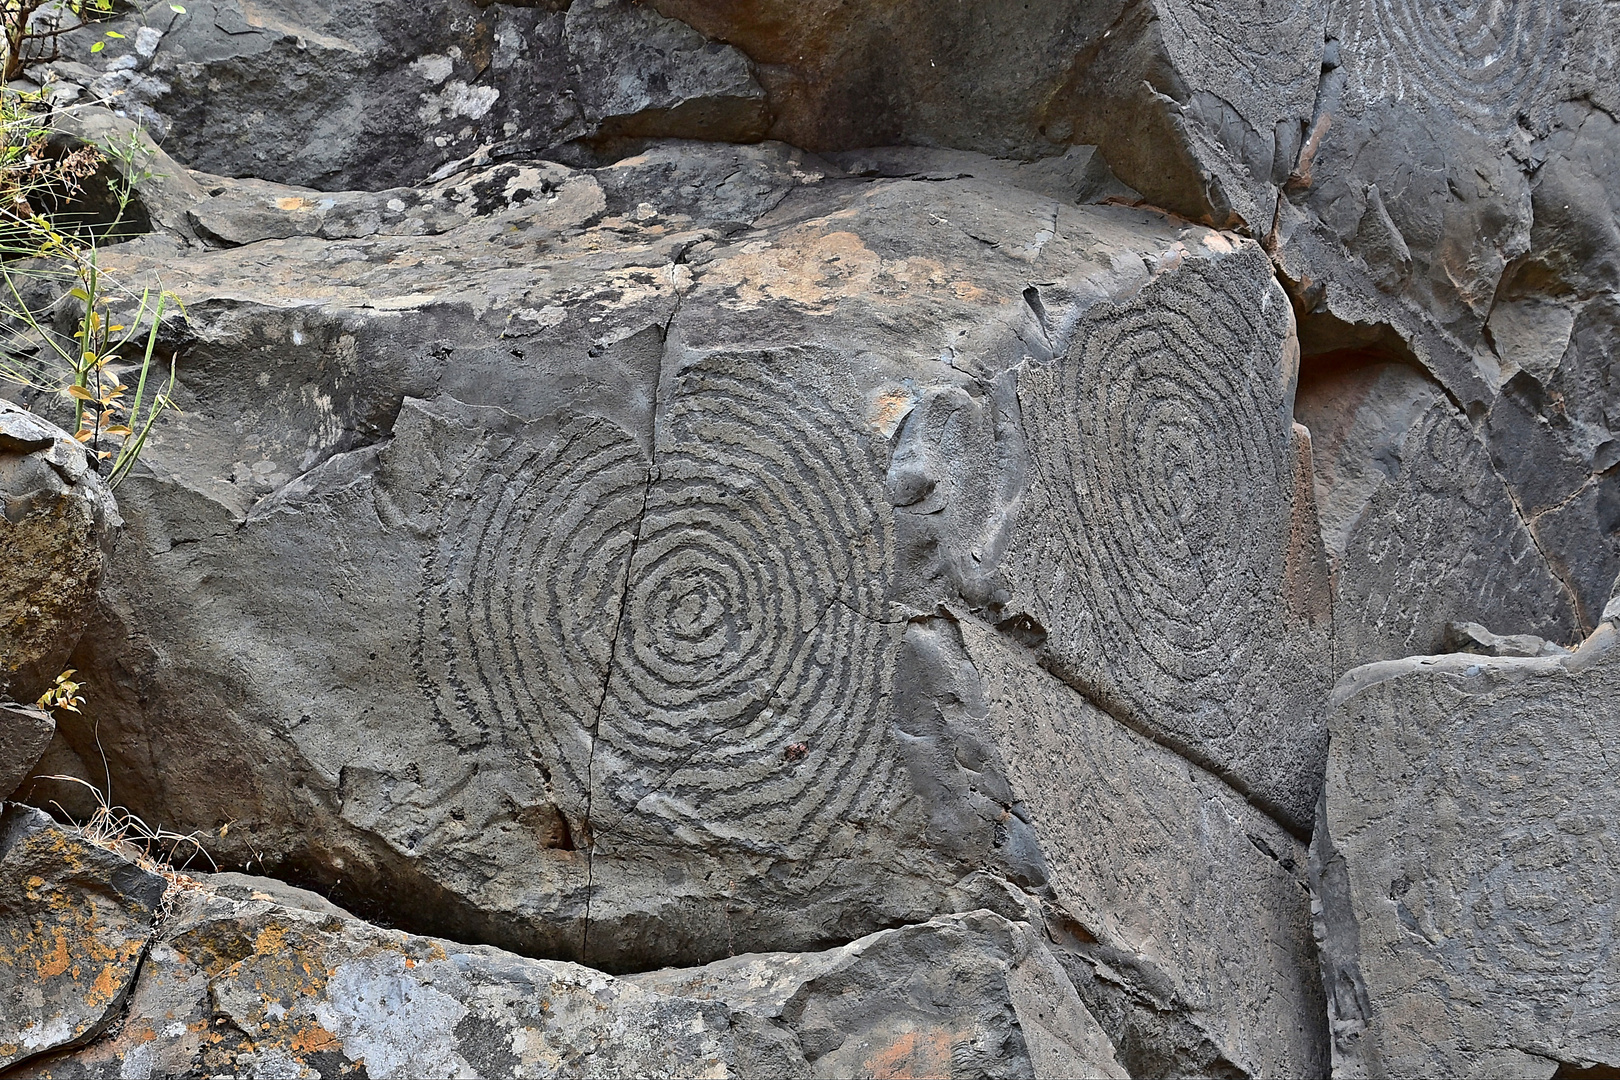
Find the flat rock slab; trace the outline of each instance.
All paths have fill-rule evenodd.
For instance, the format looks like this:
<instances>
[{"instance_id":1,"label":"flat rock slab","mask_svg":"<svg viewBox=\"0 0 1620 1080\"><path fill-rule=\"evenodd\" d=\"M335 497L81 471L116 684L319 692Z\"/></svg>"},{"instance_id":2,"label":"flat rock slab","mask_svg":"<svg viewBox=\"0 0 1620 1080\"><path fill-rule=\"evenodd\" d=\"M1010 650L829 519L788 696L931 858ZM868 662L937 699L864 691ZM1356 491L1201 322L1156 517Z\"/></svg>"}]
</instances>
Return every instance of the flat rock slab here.
<instances>
[{"instance_id":1,"label":"flat rock slab","mask_svg":"<svg viewBox=\"0 0 1620 1080\"><path fill-rule=\"evenodd\" d=\"M1140 293L1089 309L1073 329L1067 352L1019 373L1018 396L1030 457L1029 531L1015 540L1015 599L1048 635L1042 647L1055 669L1121 718L1226 776L1303 834L1307 829L1326 737L1321 715L1331 617L1326 572L1316 531L1309 453L1291 418L1297 362L1291 309L1259 247L1215 235L1167 251Z\"/></svg>"},{"instance_id":2,"label":"flat rock slab","mask_svg":"<svg viewBox=\"0 0 1620 1080\"><path fill-rule=\"evenodd\" d=\"M89 1040L116 1019L140 968L168 882L113 853L91 844L33 808L7 803L0 811L0 1069Z\"/></svg>"},{"instance_id":3,"label":"flat rock slab","mask_svg":"<svg viewBox=\"0 0 1620 1080\"><path fill-rule=\"evenodd\" d=\"M951 699L981 720L985 735L1007 765L1019 812L1028 817L1048 859L1052 888L1067 918L1084 929L1068 938L1079 960L1088 1005L1103 1018L1132 1074L1218 1074L1234 1068L1248 1075L1320 1075L1328 1066L1319 984L1310 942L1305 847L1223 782L1121 724L1040 666L1034 653L977 622L937 620L910 629L959 674Z\"/></svg>"},{"instance_id":4,"label":"flat rock slab","mask_svg":"<svg viewBox=\"0 0 1620 1080\"><path fill-rule=\"evenodd\" d=\"M1620 636L1607 621L1571 655L1530 658L1454 655L1412 658L1358 668L1343 679L1332 719L1332 749L1312 863L1334 1035L1335 1076L1513 1075L1550 1077L1620 1067L1620 956L1612 942L1620 864L1616 841L1613 761L1620 744Z\"/></svg>"},{"instance_id":5,"label":"flat rock slab","mask_svg":"<svg viewBox=\"0 0 1620 1080\"><path fill-rule=\"evenodd\" d=\"M1386 362L1321 371L1302 380L1295 414L1311 429L1318 504L1326 549L1335 571L1334 658L1339 671L1376 661L1447 651L1447 625L1453 621L1477 622L1500 634L1529 634L1567 644L1579 631L1574 595L1554 573L1510 493L1493 468L1488 450L1436 384L1412 366Z\"/></svg>"}]
</instances>

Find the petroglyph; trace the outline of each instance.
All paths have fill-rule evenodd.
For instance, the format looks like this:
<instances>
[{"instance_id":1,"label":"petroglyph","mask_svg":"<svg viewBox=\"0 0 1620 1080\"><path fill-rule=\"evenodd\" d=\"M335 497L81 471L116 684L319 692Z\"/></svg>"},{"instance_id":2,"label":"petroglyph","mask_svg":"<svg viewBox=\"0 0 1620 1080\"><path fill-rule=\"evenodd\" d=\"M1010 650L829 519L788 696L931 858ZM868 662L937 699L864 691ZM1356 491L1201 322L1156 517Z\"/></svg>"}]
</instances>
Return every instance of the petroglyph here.
<instances>
[{"instance_id":1,"label":"petroglyph","mask_svg":"<svg viewBox=\"0 0 1620 1080\"><path fill-rule=\"evenodd\" d=\"M1257 248L1221 258L1184 260L1126 303L1102 305L1088 313L1066 358L1030 369L1020 381L1019 400L1058 546L1059 576L1050 586L1049 659L1113 712L1221 771L1299 824L1309 819L1312 764L1321 757L1320 725L1311 721L1321 675L1307 650L1314 628L1290 625L1287 560L1295 490L1290 410L1293 378L1287 302L1263 272Z\"/></svg>"},{"instance_id":2,"label":"petroglyph","mask_svg":"<svg viewBox=\"0 0 1620 1080\"><path fill-rule=\"evenodd\" d=\"M834 820L868 806L881 788L896 629L883 620L895 554L885 500L855 429L755 358L748 363L711 360L679 377L662 423L655 466L628 433L602 418L575 420L545 450L509 449L445 502L441 540L426 567L431 600L422 608L421 647L442 662L448 694L426 676L423 687L439 709L469 717L519 756L533 754L576 832L636 828L636 820L732 837L796 837L813 848Z\"/></svg>"},{"instance_id":3,"label":"petroglyph","mask_svg":"<svg viewBox=\"0 0 1620 1080\"><path fill-rule=\"evenodd\" d=\"M1557 0L1473 0L1461 3L1438 0L1357 0L1339 8L1336 19L1346 55L1354 57L1355 81L1368 100L1391 99L1423 109L1439 102L1449 106L1469 125L1485 132L1510 131L1523 115L1532 113L1547 95L1564 62L1566 28Z\"/></svg>"}]
</instances>

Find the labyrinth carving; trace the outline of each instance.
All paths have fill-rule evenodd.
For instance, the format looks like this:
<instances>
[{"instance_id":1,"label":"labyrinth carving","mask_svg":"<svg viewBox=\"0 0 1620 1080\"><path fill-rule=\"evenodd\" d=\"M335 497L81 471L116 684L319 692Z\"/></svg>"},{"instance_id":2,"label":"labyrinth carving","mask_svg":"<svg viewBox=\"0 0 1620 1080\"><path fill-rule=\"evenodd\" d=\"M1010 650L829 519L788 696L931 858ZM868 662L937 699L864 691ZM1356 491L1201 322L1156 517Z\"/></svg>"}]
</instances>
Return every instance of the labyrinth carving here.
<instances>
[{"instance_id":1,"label":"labyrinth carving","mask_svg":"<svg viewBox=\"0 0 1620 1080\"><path fill-rule=\"evenodd\" d=\"M794 838L813 849L840 818L864 812L885 784L883 754L897 628L883 621L895 558L886 504L860 440L828 403L786 379L762 374L757 361L711 361L682 375L659 420L656 462L649 462L630 435L604 419L579 419L542 451L509 451L445 505L442 538L428 562L422 641L454 692L429 694L543 765L566 814L588 817L593 835L649 826L701 844L700 833L746 843L749 837Z\"/></svg>"}]
</instances>

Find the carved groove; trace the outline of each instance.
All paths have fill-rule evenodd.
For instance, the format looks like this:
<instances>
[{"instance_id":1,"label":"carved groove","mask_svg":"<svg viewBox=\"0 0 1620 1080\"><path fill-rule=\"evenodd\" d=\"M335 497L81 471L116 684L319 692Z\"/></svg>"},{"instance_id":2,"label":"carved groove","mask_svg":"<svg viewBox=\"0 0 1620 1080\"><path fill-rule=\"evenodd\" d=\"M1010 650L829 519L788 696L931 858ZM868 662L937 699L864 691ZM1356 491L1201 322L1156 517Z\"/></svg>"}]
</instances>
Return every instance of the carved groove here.
<instances>
[{"instance_id":1,"label":"carved groove","mask_svg":"<svg viewBox=\"0 0 1620 1080\"><path fill-rule=\"evenodd\" d=\"M841 818L866 813L883 787L895 629L883 622L894 562L892 531L880 487L857 435L791 382L762 376L748 364L711 361L681 377L661 426L657 466L652 468L629 435L603 419L578 420L544 451L498 460L463 496L447 501L439 550L426 569L434 598L423 620L423 652L438 650L457 711L494 730L514 752L533 752L560 790L558 803L580 816L588 803L594 836L650 822L691 842L696 834L815 849Z\"/></svg>"},{"instance_id":2,"label":"carved groove","mask_svg":"<svg viewBox=\"0 0 1620 1080\"><path fill-rule=\"evenodd\" d=\"M1272 523L1281 518L1290 479L1280 450L1279 419L1284 407L1274 351L1280 344L1264 315L1269 296L1254 288L1233 288L1219 273L1178 273L1174 288L1149 287L1129 304L1093 309L1069 353L1021 398L1024 416L1046 462L1046 484L1077 572L1069 588L1084 613L1079 645L1100 691L1133 711L1203 740L1224 740L1245 717L1232 699L1253 689L1250 676L1266 662L1260 630L1275 625L1283 552Z\"/></svg>"},{"instance_id":3,"label":"carved groove","mask_svg":"<svg viewBox=\"0 0 1620 1080\"><path fill-rule=\"evenodd\" d=\"M1341 16L1347 50L1354 58L1368 97L1386 97L1424 109L1434 102L1451 107L1470 125L1482 131L1510 130L1522 115L1532 114L1549 95L1549 85L1563 64L1565 30L1558 0L1357 0Z\"/></svg>"}]
</instances>

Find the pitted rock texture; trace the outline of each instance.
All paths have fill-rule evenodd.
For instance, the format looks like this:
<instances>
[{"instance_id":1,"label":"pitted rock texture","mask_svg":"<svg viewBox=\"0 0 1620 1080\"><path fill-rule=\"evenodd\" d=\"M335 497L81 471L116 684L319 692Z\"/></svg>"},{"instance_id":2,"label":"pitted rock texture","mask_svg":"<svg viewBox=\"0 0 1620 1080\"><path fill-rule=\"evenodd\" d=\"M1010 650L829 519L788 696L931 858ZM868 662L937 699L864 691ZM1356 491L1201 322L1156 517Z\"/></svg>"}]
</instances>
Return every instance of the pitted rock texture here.
<instances>
[{"instance_id":1,"label":"pitted rock texture","mask_svg":"<svg viewBox=\"0 0 1620 1080\"><path fill-rule=\"evenodd\" d=\"M85 449L63 430L7 401L0 400L0 567L0 698L32 702L54 681L83 630L119 518L111 496L92 469Z\"/></svg>"},{"instance_id":2,"label":"pitted rock texture","mask_svg":"<svg viewBox=\"0 0 1620 1080\"><path fill-rule=\"evenodd\" d=\"M1340 672L1364 663L1410 655L1453 651L1446 632L1450 622L1486 618L1493 628L1568 643L1580 627L1575 598L1555 574L1506 487L1492 467L1486 447L1431 380L1407 365L1392 362L1352 363L1326 365L1302 380L1295 413L1311 430L1322 531L1336 580L1334 655Z\"/></svg>"},{"instance_id":3,"label":"pitted rock texture","mask_svg":"<svg viewBox=\"0 0 1620 1080\"><path fill-rule=\"evenodd\" d=\"M76 94L107 101L145 126L188 166L205 171L339 191L353 187L374 191L419 182L449 164L552 150L585 140L656 136L757 140L765 132L764 97L745 55L630 0L583 0L575 4L480 5L451 0L412 6L204 0L177 14L167 2L142 4L105 27L124 39L99 38L112 48L92 54L89 37L64 40L70 60L59 65L59 100Z\"/></svg>"},{"instance_id":4,"label":"pitted rock texture","mask_svg":"<svg viewBox=\"0 0 1620 1080\"><path fill-rule=\"evenodd\" d=\"M0 1069L91 1040L118 1019L141 965L167 884L165 880L53 823L42 811L7 802L0 811Z\"/></svg>"},{"instance_id":5,"label":"pitted rock texture","mask_svg":"<svg viewBox=\"0 0 1620 1080\"><path fill-rule=\"evenodd\" d=\"M1611 943L1616 874L1611 761L1620 736L1615 683L1620 674L1620 632L1607 620L1573 653L1551 657L1420 656L1358 668L1344 677L1331 719L1333 740L1312 861L1332 1029L1335 1076L1551 1075L1560 1070L1613 1070L1620 1061L1620 962Z\"/></svg>"},{"instance_id":6,"label":"pitted rock texture","mask_svg":"<svg viewBox=\"0 0 1620 1080\"><path fill-rule=\"evenodd\" d=\"M1289 305L1256 245L1233 247L1213 236L1204 251L1175 248L1163 255L1153 281L1126 302L1097 304L1071 329L1068 354L1020 374L1019 405L1029 437L1033 549L1018 573L1033 616L1049 633L1044 647L1049 663L1117 716L1227 775L1302 832L1307 830L1325 740L1319 711L1329 622L1326 571L1310 516L1309 457L1298 448L1291 414L1297 363Z\"/></svg>"},{"instance_id":7,"label":"pitted rock texture","mask_svg":"<svg viewBox=\"0 0 1620 1080\"><path fill-rule=\"evenodd\" d=\"M1123 726L1073 689L1040 669L1036 655L979 622L941 620L929 627L933 648L951 659L957 681L944 696L972 717L1005 759L1018 805L1034 824L1067 920L1068 963L1077 969L1087 1003L1103 1022L1133 1075L1169 1074L1320 1075L1327 1067L1319 985L1308 937L1304 845L1218 779Z\"/></svg>"},{"instance_id":8,"label":"pitted rock texture","mask_svg":"<svg viewBox=\"0 0 1620 1080\"><path fill-rule=\"evenodd\" d=\"M89 679L85 714L59 713L57 734L22 790L30 801L88 811L83 792L47 774L72 773L169 828L197 829L222 867L270 873L330 897L327 907L224 878L186 919L226 964L164 956L122 1033L57 1064L84 1072L146 1069L143 1033L174 1005L225 1041L162 1034L163 1071L401 1071L413 1053L452 1070L1312 1076L1382 1070L1431 1020L1467 1030L1407 1071L1578 1071L1616 1063L1566 1016L1565 976L1529 970L1524 953L1462 957L1460 941L1558 947L1606 909L1593 880L1560 891L1519 883L1365 966L1348 926L1383 926L1386 884L1316 888L1325 970L1312 941L1305 841L1324 785L1330 726L1408 674L1334 699L1333 682L1359 665L1462 648L1467 658L1407 663L1441 681L1504 679L1551 738L1601 710L1567 684L1612 606L1620 569L1620 440L1613 435L1620 248L1615 6L1570 0L1059 0L1048 4L559 0L413 7L250 0L120 7L91 51L70 37L46 96L71 108L55 147L77 138L138 140L130 234L97 257L121 283L163 284L185 309L163 338L180 358L177 403L119 493L128 524L69 662ZM1487 790L1468 779L1532 737L1451 739L1444 724L1408 752L1375 732L1441 723L1393 704L1341 737L1325 811L1354 833L1338 864L1376 863L1423 837L1425 913L1473 902L1471 869L1562 836L1600 844L1603 747L1590 739ZM305 995L287 981L284 1013L245 993L243 972L294 958L402 955L459 980L437 1020L400 1027L414 1001L440 1002L399 969ZM478 1004L587 986L614 1018L531 1035L522 1010ZM687 1041L666 1054L642 1029L613 1025L647 1004ZM1442 972L1448 1004L1406 1012L1412 973ZM306 999L384 1003L366 1017L321 1022ZM1425 792L1387 815L1345 783ZM1562 814L1525 793L1569 782ZM1611 991L1581 984L1600 1027Z\"/></svg>"}]
</instances>

